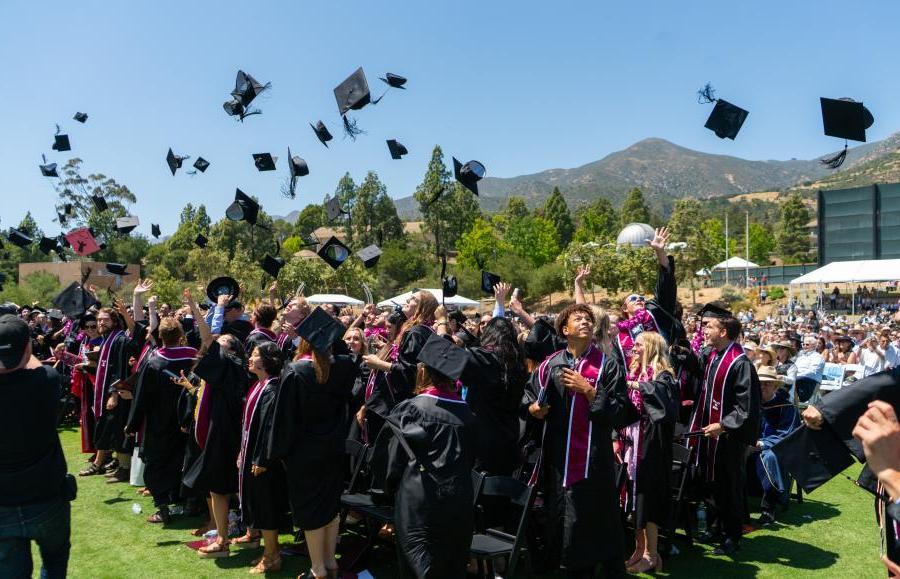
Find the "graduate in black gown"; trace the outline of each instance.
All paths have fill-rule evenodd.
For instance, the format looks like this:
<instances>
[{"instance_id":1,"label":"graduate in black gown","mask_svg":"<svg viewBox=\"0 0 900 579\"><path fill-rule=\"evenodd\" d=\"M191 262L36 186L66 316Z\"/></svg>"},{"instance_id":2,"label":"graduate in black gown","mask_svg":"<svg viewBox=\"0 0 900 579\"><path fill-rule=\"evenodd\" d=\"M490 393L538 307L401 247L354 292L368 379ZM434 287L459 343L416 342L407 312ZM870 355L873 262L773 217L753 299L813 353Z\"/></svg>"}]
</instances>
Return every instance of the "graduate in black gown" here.
<instances>
[{"instance_id":1,"label":"graduate in black gown","mask_svg":"<svg viewBox=\"0 0 900 579\"><path fill-rule=\"evenodd\" d=\"M461 397L456 385L468 360L467 353L445 338L434 335L426 342L419 355L420 364L417 370L417 396L398 404L387 419L394 436L390 442L389 470L385 486L386 493L395 497L394 517L399 558L400 576L421 579L452 579L465 577L474 520L471 472L474 462L474 417L468 405Z\"/></svg>"},{"instance_id":2,"label":"graduate in black gown","mask_svg":"<svg viewBox=\"0 0 900 579\"><path fill-rule=\"evenodd\" d=\"M636 414L627 419L633 421L623 431L624 451L623 462L627 465L628 481L628 508L634 512L636 547L626 564L628 572L639 573L662 570L662 559L657 548L658 528L669 523L671 500L672 445L678 413L678 387L662 336L655 332L646 332L639 335L634 343L632 365L627 371L628 395Z\"/></svg>"},{"instance_id":3,"label":"graduate in black gown","mask_svg":"<svg viewBox=\"0 0 900 579\"><path fill-rule=\"evenodd\" d=\"M544 502L548 520L542 531L548 548L538 563L542 566L552 568L562 564L570 577L593 577L597 565L602 562L608 576L624 576L624 536L615 479L615 463L611 441L613 430L625 426L628 400L624 375L614 356L605 354L591 342L595 321L591 308L584 304L574 304L564 309L557 318L557 332L567 339L567 348L550 356L534 372L523 397L523 409L532 420L543 424L541 460L532 478L532 484L538 481L545 494Z\"/></svg>"},{"instance_id":4,"label":"graduate in black gown","mask_svg":"<svg viewBox=\"0 0 900 579\"><path fill-rule=\"evenodd\" d=\"M166 371L178 376L183 371L189 370L194 364L197 351L193 348L184 345L184 334L180 323L174 318L165 318L160 322L159 335L162 347L149 354L141 367L125 429L129 435L140 434L140 456L145 465L144 478L146 487L152 494L157 513L148 518L148 522L165 523L170 520L169 505L179 502L179 489L181 482L186 436L180 428L177 405L183 389Z\"/></svg>"},{"instance_id":5,"label":"graduate in black gown","mask_svg":"<svg viewBox=\"0 0 900 579\"><path fill-rule=\"evenodd\" d=\"M275 321L277 314L275 307L267 303L258 304L252 313L250 321L253 326L253 330L249 334L244 344L245 351L251 354L255 347L267 342L277 342L278 337L271 329Z\"/></svg>"},{"instance_id":6,"label":"graduate in black gown","mask_svg":"<svg viewBox=\"0 0 900 579\"><path fill-rule=\"evenodd\" d=\"M344 448L349 422L349 403L357 367L346 354L333 355L336 344L343 352L347 349L341 340L346 328L321 308L317 308L298 326L298 334L312 346L311 360L300 360L287 365L282 373L270 443L269 459L283 461L287 474L290 503L294 524L304 532L313 568L302 576L306 578L336 576L337 566L335 555L339 526L340 500L344 485Z\"/></svg>"}]
</instances>

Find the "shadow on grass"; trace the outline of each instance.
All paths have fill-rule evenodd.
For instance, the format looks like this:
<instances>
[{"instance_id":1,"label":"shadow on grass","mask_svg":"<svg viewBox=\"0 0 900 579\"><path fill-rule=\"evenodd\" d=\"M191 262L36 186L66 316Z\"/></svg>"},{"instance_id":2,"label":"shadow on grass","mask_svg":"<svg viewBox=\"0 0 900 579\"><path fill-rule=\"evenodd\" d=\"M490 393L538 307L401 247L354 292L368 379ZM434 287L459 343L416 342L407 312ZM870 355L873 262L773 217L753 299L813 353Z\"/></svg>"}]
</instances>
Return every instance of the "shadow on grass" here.
<instances>
[{"instance_id":1,"label":"shadow on grass","mask_svg":"<svg viewBox=\"0 0 900 579\"><path fill-rule=\"evenodd\" d=\"M127 502L130 500L126 498L121 496L117 496L119 497L115 497L101 501L105 504L109 505L113 505L118 503Z\"/></svg>"},{"instance_id":2,"label":"shadow on grass","mask_svg":"<svg viewBox=\"0 0 900 579\"><path fill-rule=\"evenodd\" d=\"M168 540L166 541L160 541L156 543L157 548L158 547L165 547L169 546L182 545L183 543L182 541L176 540Z\"/></svg>"},{"instance_id":3,"label":"shadow on grass","mask_svg":"<svg viewBox=\"0 0 900 579\"><path fill-rule=\"evenodd\" d=\"M779 523L792 526L807 524L812 521L830 519L841 515L840 510L832 504L819 501L813 501L804 496L804 502L800 504L792 502L788 510L783 513L779 513L776 517Z\"/></svg>"},{"instance_id":4,"label":"shadow on grass","mask_svg":"<svg viewBox=\"0 0 900 579\"><path fill-rule=\"evenodd\" d=\"M739 554L739 558L745 561L750 561L773 565L780 565L795 569L818 570L830 567L837 562L839 555L811 545L782 537L771 535L763 535L744 541L746 548Z\"/></svg>"}]
</instances>

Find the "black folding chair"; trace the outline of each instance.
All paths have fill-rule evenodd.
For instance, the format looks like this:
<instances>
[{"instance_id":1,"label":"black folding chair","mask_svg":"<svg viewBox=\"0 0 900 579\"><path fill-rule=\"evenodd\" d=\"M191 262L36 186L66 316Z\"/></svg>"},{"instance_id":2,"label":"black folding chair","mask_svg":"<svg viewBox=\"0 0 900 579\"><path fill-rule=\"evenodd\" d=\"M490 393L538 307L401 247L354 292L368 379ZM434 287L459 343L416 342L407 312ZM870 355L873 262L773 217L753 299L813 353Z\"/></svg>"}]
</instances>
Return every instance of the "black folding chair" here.
<instances>
[{"instance_id":1,"label":"black folding chair","mask_svg":"<svg viewBox=\"0 0 900 579\"><path fill-rule=\"evenodd\" d=\"M479 529L478 533L473 536L470 549L471 556L478 561L478 572L480 577L495 577L493 560L502 559L506 561L505 577L514 577L520 553L527 557L527 550L523 550L527 523L534 496L534 488L512 477L500 476L489 476L484 478L476 503L480 506L481 499L485 497L506 497L515 506L521 509L514 534L491 528Z\"/></svg>"},{"instance_id":2,"label":"black folding chair","mask_svg":"<svg viewBox=\"0 0 900 579\"><path fill-rule=\"evenodd\" d=\"M685 523L684 529L688 545L693 545L693 525L692 512L684 507L690 505L686 492L690 474L690 460L691 452L688 447L678 443L672 443L672 491L673 507L669 523L665 531L673 542L677 531L678 522L683 519Z\"/></svg>"}]
</instances>

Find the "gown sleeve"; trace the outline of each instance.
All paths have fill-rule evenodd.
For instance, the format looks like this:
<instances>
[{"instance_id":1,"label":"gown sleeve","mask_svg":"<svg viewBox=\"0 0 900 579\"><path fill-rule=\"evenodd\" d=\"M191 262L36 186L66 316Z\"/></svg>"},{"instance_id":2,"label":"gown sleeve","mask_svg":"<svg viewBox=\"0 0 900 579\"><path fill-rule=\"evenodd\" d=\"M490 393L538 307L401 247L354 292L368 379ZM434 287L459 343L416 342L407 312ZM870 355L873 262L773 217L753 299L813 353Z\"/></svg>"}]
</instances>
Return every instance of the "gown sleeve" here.
<instances>
[{"instance_id":1,"label":"gown sleeve","mask_svg":"<svg viewBox=\"0 0 900 579\"><path fill-rule=\"evenodd\" d=\"M412 395L415 386L418 356L428 338L427 331L421 331L418 326L407 332L400 345L396 362L393 363L388 375L400 400L408 398Z\"/></svg>"},{"instance_id":2,"label":"gown sleeve","mask_svg":"<svg viewBox=\"0 0 900 579\"><path fill-rule=\"evenodd\" d=\"M629 407L633 410L633 406L628 399L625 376L619 364L612 358L607 356L604 360L600 381L597 387L597 392L590 406L591 420L604 419L610 423L611 427L617 429L625 426Z\"/></svg>"},{"instance_id":3,"label":"gown sleeve","mask_svg":"<svg viewBox=\"0 0 900 579\"><path fill-rule=\"evenodd\" d=\"M760 399L760 385L755 370L749 360L744 359L737 362L734 367L735 379L733 384L735 401L732 410L721 419L720 423L726 431L734 432L745 442L749 444L755 443L759 433L759 421L761 404Z\"/></svg>"},{"instance_id":4,"label":"gown sleeve","mask_svg":"<svg viewBox=\"0 0 900 579\"><path fill-rule=\"evenodd\" d=\"M668 266L666 269L657 263L658 269L655 293L655 299L661 308L671 315L675 307L677 295L677 285L675 279L675 259L671 256L667 256L668 262Z\"/></svg>"},{"instance_id":5,"label":"gown sleeve","mask_svg":"<svg viewBox=\"0 0 900 579\"><path fill-rule=\"evenodd\" d=\"M136 432L139 430L144 418L147 401L147 391L149 387L150 378L147 374L153 371L146 363L140 370L138 379L133 394L133 398L125 428L129 432Z\"/></svg>"},{"instance_id":6,"label":"gown sleeve","mask_svg":"<svg viewBox=\"0 0 900 579\"><path fill-rule=\"evenodd\" d=\"M678 415L678 382L670 372L662 372L654 380L639 382L639 388L645 413L653 424L674 424Z\"/></svg>"}]
</instances>

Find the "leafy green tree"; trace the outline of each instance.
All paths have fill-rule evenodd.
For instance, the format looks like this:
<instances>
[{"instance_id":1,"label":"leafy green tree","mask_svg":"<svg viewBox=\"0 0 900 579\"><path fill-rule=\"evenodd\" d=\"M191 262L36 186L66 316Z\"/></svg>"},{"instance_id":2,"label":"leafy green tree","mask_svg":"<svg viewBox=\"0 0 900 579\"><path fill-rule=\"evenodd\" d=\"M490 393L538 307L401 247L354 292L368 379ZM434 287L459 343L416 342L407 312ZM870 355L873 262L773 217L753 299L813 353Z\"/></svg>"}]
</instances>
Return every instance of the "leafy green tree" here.
<instances>
[{"instance_id":1,"label":"leafy green tree","mask_svg":"<svg viewBox=\"0 0 900 579\"><path fill-rule=\"evenodd\" d=\"M762 266L768 265L770 261L770 255L775 251L776 245L776 238L772 234L770 229L759 223L751 223L749 229L749 260Z\"/></svg>"},{"instance_id":2,"label":"leafy green tree","mask_svg":"<svg viewBox=\"0 0 900 579\"><path fill-rule=\"evenodd\" d=\"M618 216L609 200L601 197L590 204L580 209L577 213L578 226L574 234L574 241L581 243L591 242L606 243L614 241L618 231Z\"/></svg>"},{"instance_id":3,"label":"leafy green tree","mask_svg":"<svg viewBox=\"0 0 900 579\"><path fill-rule=\"evenodd\" d=\"M543 209L543 217L549 220L556 228L559 245L563 247L567 246L572 239L574 234L574 226L570 212L565 200L558 188L554 187L553 192L547 200Z\"/></svg>"},{"instance_id":4,"label":"leafy green tree","mask_svg":"<svg viewBox=\"0 0 900 579\"><path fill-rule=\"evenodd\" d=\"M553 223L544 217L536 216L531 216L519 220L509 226L504 239L516 253L529 260L534 267L539 267L555 259L560 252L557 230Z\"/></svg>"},{"instance_id":5,"label":"leafy green tree","mask_svg":"<svg viewBox=\"0 0 900 579\"><path fill-rule=\"evenodd\" d=\"M810 251L810 239L807 227L810 217L809 212L799 193L795 192L781 203L781 214L778 226L777 240L779 255L788 263L802 263L807 259Z\"/></svg>"},{"instance_id":6,"label":"leafy green tree","mask_svg":"<svg viewBox=\"0 0 900 579\"><path fill-rule=\"evenodd\" d=\"M478 217L470 229L462 236L457 244L457 262L474 269L483 269L512 250L511 246L503 239L499 237L493 225L484 218Z\"/></svg>"},{"instance_id":7,"label":"leafy green tree","mask_svg":"<svg viewBox=\"0 0 900 579\"><path fill-rule=\"evenodd\" d=\"M535 270L529 284L529 292L534 297L551 296L552 293L565 290L566 268L562 262L558 261L554 261L543 265Z\"/></svg>"},{"instance_id":8,"label":"leafy green tree","mask_svg":"<svg viewBox=\"0 0 900 579\"><path fill-rule=\"evenodd\" d=\"M451 174L444 163L442 149L436 145L422 182L417 188L414 197L419 204L426 231L435 237L435 255L439 256L447 251L454 249L458 240L471 226L480 213L477 201L469 191L451 179Z\"/></svg>"},{"instance_id":9,"label":"leafy green tree","mask_svg":"<svg viewBox=\"0 0 900 579\"><path fill-rule=\"evenodd\" d=\"M387 239L401 239L403 235L403 226L397 213L395 205L388 195L385 187L374 171L370 171L363 182L356 190L356 197L352 212L352 225L354 232L354 238L360 248L374 243L382 244Z\"/></svg>"},{"instance_id":10,"label":"leafy green tree","mask_svg":"<svg viewBox=\"0 0 900 579\"><path fill-rule=\"evenodd\" d=\"M37 302L43 307L47 308L51 307L52 300L62 289L58 277L50 273L38 271L25 277L20 284L10 283L4 284L0 294L0 302L10 302L21 305L30 305Z\"/></svg>"},{"instance_id":11,"label":"leafy green tree","mask_svg":"<svg viewBox=\"0 0 900 579\"><path fill-rule=\"evenodd\" d=\"M383 252L377 265L377 289L381 296L389 296L401 293L410 287L413 282L425 276L429 268L429 262L426 256L425 248L418 244L407 243L402 240L389 240L382 247Z\"/></svg>"},{"instance_id":12,"label":"leafy green tree","mask_svg":"<svg viewBox=\"0 0 900 579\"><path fill-rule=\"evenodd\" d=\"M376 239L378 243L383 244L389 241L405 241L405 233L403 223L399 216L394 202L385 191L377 199L374 206L375 222L377 224L376 235Z\"/></svg>"},{"instance_id":13,"label":"leafy green tree","mask_svg":"<svg viewBox=\"0 0 900 579\"><path fill-rule=\"evenodd\" d=\"M25 216L17 226L19 230L33 238L34 243L23 248L15 246L11 243L4 242L4 246L0 250L0 272L4 277L5 282L0 282L0 285L14 285L18 279L18 267L19 263L42 262L50 261L52 257L43 254L37 247L43 232L28 211Z\"/></svg>"},{"instance_id":14,"label":"leafy green tree","mask_svg":"<svg viewBox=\"0 0 900 579\"><path fill-rule=\"evenodd\" d=\"M638 188L633 188L628 193L619 212L620 220L620 227L623 227L629 223L635 222L640 223L650 223L652 220L650 209L646 202L642 191Z\"/></svg>"},{"instance_id":15,"label":"leafy green tree","mask_svg":"<svg viewBox=\"0 0 900 579\"><path fill-rule=\"evenodd\" d=\"M318 228L326 225L327 221L325 209L322 204L310 204L303 208L298 217L294 225L294 233L302 238L308 236Z\"/></svg>"}]
</instances>

